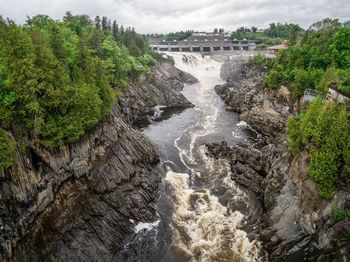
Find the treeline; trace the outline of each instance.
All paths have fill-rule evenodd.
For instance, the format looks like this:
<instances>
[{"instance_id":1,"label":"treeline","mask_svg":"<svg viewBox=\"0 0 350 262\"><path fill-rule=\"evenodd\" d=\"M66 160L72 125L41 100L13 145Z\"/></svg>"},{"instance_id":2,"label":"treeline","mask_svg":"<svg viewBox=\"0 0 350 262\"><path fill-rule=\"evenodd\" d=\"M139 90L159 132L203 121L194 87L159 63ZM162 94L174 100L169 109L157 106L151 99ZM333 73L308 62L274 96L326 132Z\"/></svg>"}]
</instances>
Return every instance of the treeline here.
<instances>
[{"instance_id":1,"label":"treeline","mask_svg":"<svg viewBox=\"0 0 350 262\"><path fill-rule=\"evenodd\" d=\"M254 26L250 28L243 27L237 28L236 31L231 33L231 39L233 40L235 39L240 40L245 39L250 40L254 40L258 47L259 48L266 48L267 46L280 44L284 40L289 39L291 35L296 34L302 34L304 31L299 25L290 23L284 23L286 24L278 23L271 23L268 28L262 31L258 30L258 28Z\"/></svg>"},{"instance_id":2,"label":"treeline","mask_svg":"<svg viewBox=\"0 0 350 262\"><path fill-rule=\"evenodd\" d=\"M350 102L342 103L327 101L326 95L330 87L350 97L350 30L349 23L341 23L336 19L325 19L314 24L302 34L290 34L290 47L279 51L276 58L272 61L261 56L251 59L251 63L256 63L270 68L266 81L267 86L274 89L286 84L292 91L294 101L302 97L306 89L315 89L319 97L313 101L305 108L303 107L299 115L292 117L288 120L289 148L294 157L302 150L308 150L310 155L308 170L308 175L317 182L320 196L326 199L331 199L336 191L337 185L350 181L350 128L349 124L350 116Z\"/></svg>"},{"instance_id":3,"label":"treeline","mask_svg":"<svg viewBox=\"0 0 350 262\"><path fill-rule=\"evenodd\" d=\"M126 84L140 74L149 70L148 65L154 63L153 58L147 53L148 47L146 39L138 34L131 28L118 27L116 21L112 22L105 17L92 19L85 15L73 15L68 11L62 21L55 21L46 15L39 15L28 19L23 26L16 25L13 21L0 18L0 168L7 167L11 161L1 159L10 156L7 148L11 148L9 136L4 130L20 126L28 130L34 140L38 143L51 148L75 141L88 129L94 126L103 116L109 112L116 97Z\"/></svg>"},{"instance_id":4,"label":"treeline","mask_svg":"<svg viewBox=\"0 0 350 262\"><path fill-rule=\"evenodd\" d=\"M326 19L312 25L300 38L296 34L288 49L282 50L278 53L271 70L267 78L267 85L271 88L276 88L281 85L287 85L292 87L293 91L293 96L296 98L302 96L305 89L315 89L321 94L325 94L330 86L350 95L350 28L348 23L344 24L340 23L337 19Z\"/></svg>"},{"instance_id":5,"label":"treeline","mask_svg":"<svg viewBox=\"0 0 350 262\"><path fill-rule=\"evenodd\" d=\"M146 36L150 39L155 39L158 41L163 41L161 40L168 41L172 41L176 40L177 41L181 41L185 39L191 35L194 31L192 30L186 30L188 31L171 32L167 34L149 34Z\"/></svg>"}]
</instances>

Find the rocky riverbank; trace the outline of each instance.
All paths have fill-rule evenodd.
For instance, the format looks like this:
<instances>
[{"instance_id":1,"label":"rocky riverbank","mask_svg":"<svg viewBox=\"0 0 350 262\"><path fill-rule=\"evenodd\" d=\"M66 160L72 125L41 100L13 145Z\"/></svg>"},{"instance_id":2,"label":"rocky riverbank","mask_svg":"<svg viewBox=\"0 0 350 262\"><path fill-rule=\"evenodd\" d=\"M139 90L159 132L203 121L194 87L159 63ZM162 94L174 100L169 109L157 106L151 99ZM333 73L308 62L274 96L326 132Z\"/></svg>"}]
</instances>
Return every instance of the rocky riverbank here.
<instances>
[{"instance_id":1,"label":"rocky riverbank","mask_svg":"<svg viewBox=\"0 0 350 262\"><path fill-rule=\"evenodd\" d=\"M245 121L250 127L258 132L258 136L255 142L240 144L233 148L227 147L226 143L207 145L209 157L230 159L232 178L242 189L252 192L252 196L257 204L243 211L248 219L244 228L249 232L253 232L252 237L258 237L267 253L270 261L347 261L350 257L350 247L346 239L350 234L350 219L336 220L332 214L332 204L344 207L350 202L349 188L340 187L332 201L326 201L319 196L315 182L307 176L308 154L307 150L302 151L297 157L292 158L287 149L288 138L285 131L287 118L298 111L299 102L293 102L288 88L283 86L274 91L265 88L263 79L267 71L263 68L244 64L232 71L225 85L215 87L216 91L222 98L227 106L227 110L232 110L240 114L240 120ZM261 208L264 214L258 218L250 214L259 213Z\"/></svg>"},{"instance_id":2,"label":"rocky riverbank","mask_svg":"<svg viewBox=\"0 0 350 262\"><path fill-rule=\"evenodd\" d=\"M163 61L152 68L152 72L147 76L141 76L120 99L114 106L112 112L100 123L74 143L55 150L48 150L35 144L29 137L17 138L17 164L9 170L0 173L0 261L116 261L118 251L126 237L134 233L135 226L140 222L152 222L155 218L155 203L159 181L165 172L159 165L159 158L149 140L130 126L131 122L139 116L148 112L156 105L187 107L192 105L179 92L185 83L194 83L196 79L176 69L170 61ZM20 145L25 141L30 145L24 148Z\"/></svg>"},{"instance_id":3,"label":"rocky riverbank","mask_svg":"<svg viewBox=\"0 0 350 262\"><path fill-rule=\"evenodd\" d=\"M185 84L193 84L199 81L196 78L189 74L180 70L174 66L173 60L164 59L155 65L150 75L143 75L138 78L136 82L129 85L128 91L119 98L119 104L122 112L125 117L127 122L132 123L147 121L148 117L153 115L157 107L162 107L170 109L182 109L193 106L180 92L183 88Z\"/></svg>"}]
</instances>

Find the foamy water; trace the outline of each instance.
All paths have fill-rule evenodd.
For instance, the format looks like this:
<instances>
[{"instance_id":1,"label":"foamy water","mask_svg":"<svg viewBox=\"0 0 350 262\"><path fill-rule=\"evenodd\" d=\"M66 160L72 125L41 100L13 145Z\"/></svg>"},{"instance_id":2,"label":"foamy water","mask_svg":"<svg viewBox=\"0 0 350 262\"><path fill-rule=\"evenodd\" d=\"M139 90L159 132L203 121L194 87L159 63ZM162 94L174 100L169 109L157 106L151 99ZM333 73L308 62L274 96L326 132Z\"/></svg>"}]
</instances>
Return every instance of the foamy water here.
<instances>
[{"instance_id":1,"label":"foamy water","mask_svg":"<svg viewBox=\"0 0 350 262\"><path fill-rule=\"evenodd\" d=\"M249 198L236 184L231 178L230 165L228 159L216 159L208 157L205 144L215 142L227 141L228 145L234 145L247 139L249 135L242 130L248 125L244 122L239 122L237 114L225 111L224 103L215 92L214 86L225 82L220 78L220 71L222 63L215 61L207 56L203 57L199 54L168 53L174 58L176 67L195 76L199 83L185 87L182 93L196 107L187 109L163 121L154 122L142 132L152 141L168 171L160 187L160 197L157 210L159 219L153 223L137 222L135 226L135 235L132 240L126 244L123 255L124 261L205 261L259 261L260 245L257 241L249 241L247 234L241 227L247 220L242 213L237 210L237 206L244 210L249 210L251 205ZM155 110L154 118L162 117L163 109L159 105Z\"/></svg>"},{"instance_id":2,"label":"foamy water","mask_svg":"<svg viewBox=\"0 0 350 262\"><path fill-rule=\"evenodd\" d=\"M259 261L259 243L248 240L246 232L240 229L244 216L239 212L230 210L221 204L218 198L211 191L220 180L225 188L238 198L247 197L236 186L230 178L230 167L227 161L208 158L205 153L205 146L197 144L200 138L215 134L219 113L219 97L215 94L214 86L223 83L220 74L221 63L216 62L207 56L203 58L201 55L190 55L186 60L182 54L171 54L174 58L176 67L195 76L200 82L190 89L185 89L183 93L196 107L196 123L184 130L175 142L183 162L191 171L192 177L185 173L168 172L165 179L172 187L175 208L172 215L173 247L188 256L191 261ZM189 185L196 184L196 178L206 181L197 187ZM235 137L239 139L240 135L232 131ZM245 123L240 123L236 126L243 126Z\"/></svg>"}]
</instances>

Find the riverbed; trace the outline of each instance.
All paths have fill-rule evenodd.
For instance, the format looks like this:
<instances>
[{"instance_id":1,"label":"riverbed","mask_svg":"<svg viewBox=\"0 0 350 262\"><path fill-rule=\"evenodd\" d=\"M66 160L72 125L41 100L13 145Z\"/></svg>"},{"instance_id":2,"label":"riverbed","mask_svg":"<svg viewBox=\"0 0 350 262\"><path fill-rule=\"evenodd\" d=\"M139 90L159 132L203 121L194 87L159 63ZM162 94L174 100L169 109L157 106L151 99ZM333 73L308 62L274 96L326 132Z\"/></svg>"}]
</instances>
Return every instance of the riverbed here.
<instances>
[{"instance_id":1,"label":"riverbed","mask_svg":"<svg viewBox=\"0 0 350 262\"><path fill-rule=\"evenodd\" d=\"M182 92L187 99L196 106L180 112L173 112L170 117L160 105L155 111L154 119L151 124L143 128L142 132L151 140L159 154L162 161L168 171L160 187L160 195L157 208L158 220L151 223L135 223L135 234L125 245L121 258L126 261L259 261L260 244L254 240L249 240L246 233L242 228L244 221L244 215L235 209L235 206L249 203L247 195L230 179L230 165L226 159L215 160L207 156L205 144L226 141L229 147L238 143L245 142L250 139L250 133L245 122L239 122L237 113L226 111L223 102L215 92L214 87L225 82L219 75L222 71L223 59L216 59L198 54L171 53L176 67L195 76L200 81L196 84L185 86ZM238 61L241 57L232 55L230 59ZM168 116L162 119L162 115Z\"/></svg>"}]
</instances>

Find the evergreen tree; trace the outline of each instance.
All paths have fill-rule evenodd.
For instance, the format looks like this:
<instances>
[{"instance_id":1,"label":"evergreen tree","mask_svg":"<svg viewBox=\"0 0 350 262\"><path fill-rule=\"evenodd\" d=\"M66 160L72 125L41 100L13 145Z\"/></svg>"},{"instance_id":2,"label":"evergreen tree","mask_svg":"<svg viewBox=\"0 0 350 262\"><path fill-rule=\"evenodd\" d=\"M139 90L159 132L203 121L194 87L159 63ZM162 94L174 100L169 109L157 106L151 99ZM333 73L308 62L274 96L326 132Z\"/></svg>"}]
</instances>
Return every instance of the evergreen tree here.
<instances>
[{"instance_id":1,"label":"evergreen tree","mask_svg":"<svg viewBox=\"0 0 350 262\"><path fill-rule=\"evenodd\" d=\"M105 32L108 28L108 21L107 17L103 16L102 19L102 28Z\"/></svg>"},{"instance_id":2,"label":"evergreen tree","mask_svg":"<svg viewBox=\"0 0 350 262\"><path fill-rule=\"evenodd\" d=\"M96 16L95 21L95 28L98 30L102 29L101 28L101 20L99 16Z\"/></svg>"},{"instance_id":3,"label":"evergreen tree","mask_svg":"<svg viewBox=\"0 0 350 262\"><path fill-rule=\"evenodd\" d=\"M50 34L51 46L56 57L61 63L66 64L66 52L65 52L63 44L64 44L64 39L60 31L59 26L55 25L51 28Z\"/></svg>"},{"instance_id":4,"label":"evergreen tree","mask_svg":"<svg viewBox=\"0 0 350 262\"><path fill-rule=\"evenodd\" d=\"M73 15L68 11L62 22L55 21L46 16L35 16L29 19L25 26L18 26L12 21L0 18L0 127L8 127L12 122L21 125L39 143L47 147L54 147L75 141L88 129L95 125L110 110L115 97L111 84L115 86L124 86L135 77L148 70L147 65L151 64L153 60L148 56L143 56L148 50L145 43L146 39L136 34L135 30L130 28L126 32L122 29L126 41L122 38L115 21L112 32L108 18L103 18L103 25L104 31L100 30L102 26L98 16L93 23L87 15ZM0 155L4 153L0 148Z\"/></svg>"},{"instance_id":5,"label":"evergreen tree","mask_svg":"<svg viewBox=\"0 0 350 262\"><path fill-rule=\"evenodd\" d=\"M119 39L119 30L118 25L115 19L113 22L113 24L112 33L115 41L118 41Z\"/></svg>"},{"instance_id":6,"label":"evergreen tree","mask_svg":"<svg viewBox=\"0 0 350 262\"><path fill-rule=\"evenodd\" d=\"M112 20L108 19L107 26L107 30L110 31L111 31L112 27L111 21Z\"/></svg>"},{"instance_id":7,"label":"evergreen tree","mask_svg":"<svg viewBox=\"0 0 350 262\"><path fill-rule=\"evenodd\" d=\"M292 45L296 45L297 43L300 30L299 26L295 25L293 25L291 31L289 38L289 44Z\"/></svg>"},{"instance_id":8,"label":"evergreen tree","mask_svg":"<svg viewBox=\"0 0 350 262\"><path fill-rule=\"evenodd\" d=\"M91 43L95 52L99 58L100 56L101 58L102 54L101 44L103 36L101 31L96 29L95 29L91 37Z\"/></svg>"}]
</instances>

